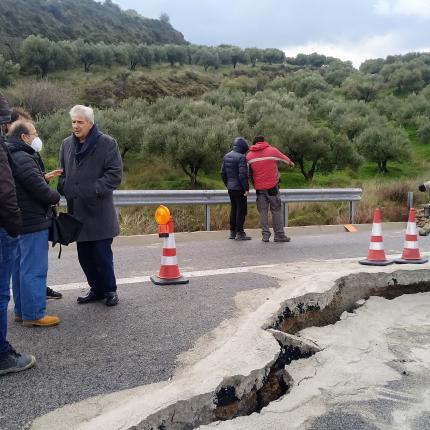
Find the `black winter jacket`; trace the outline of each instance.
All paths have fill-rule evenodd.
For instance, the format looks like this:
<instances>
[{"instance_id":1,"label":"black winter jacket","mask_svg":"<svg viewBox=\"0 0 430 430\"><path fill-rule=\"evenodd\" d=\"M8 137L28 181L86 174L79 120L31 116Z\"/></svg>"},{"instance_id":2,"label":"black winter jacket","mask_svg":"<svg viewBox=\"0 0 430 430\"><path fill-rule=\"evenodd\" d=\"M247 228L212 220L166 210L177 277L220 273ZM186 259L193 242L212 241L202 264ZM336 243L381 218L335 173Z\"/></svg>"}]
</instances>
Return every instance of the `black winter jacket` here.
<instances>
[{"instance_id":1,"label":"black winter jacket","mask_svg":"<svg viewBox=\"0 0 430 430\"><path fill-rule=\"evenodd\" d=\"M21 216L17 201L15 183L13 178L10 164L11 160L6 146L2 138L0 136L0 228L4 228L10 236L18 236L22 223Z\"/></svg>"},{"instance_id":2,"label":"black winter jacket","mask_svg":"<svg viewBox=\"0 0 430 430\"><path fill-rule=\"evenodd\" d=\"M50 189L44 177L44 174L39 155L28 145L20 140L11 138L7 138L6 142L8 146L14 164L13 173L15 181L19 208L20 208L23 222L21 233L23 234L36 232L48 229L51 225L51 221L52 215L51 206L57 204L60 199L60 195L57 191Z\"/></svg>"},{"instance_id":3,"label":"black winter jacket","mask_svg":"<svg viewBox=\"0 0 430 430\"><path fill-rule=\"evenodd\" d=\"M228 190L249 191L249 185L248 180L249 176L247 163L245 155L248 150L248 143L242 138L236 138L234 142L232 151L231 151L224 156L221 171L221 177Z\"/></svg>"}]
</instances>

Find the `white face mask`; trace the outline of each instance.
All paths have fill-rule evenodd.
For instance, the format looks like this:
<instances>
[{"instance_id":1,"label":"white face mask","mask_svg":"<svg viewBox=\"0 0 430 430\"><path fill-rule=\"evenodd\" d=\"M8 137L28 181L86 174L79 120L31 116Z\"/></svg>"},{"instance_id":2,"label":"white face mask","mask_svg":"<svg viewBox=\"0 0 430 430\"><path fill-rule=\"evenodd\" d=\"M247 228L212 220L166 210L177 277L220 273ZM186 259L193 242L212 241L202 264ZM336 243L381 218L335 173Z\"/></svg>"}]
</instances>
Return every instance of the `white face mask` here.
<instances>
[{"instance_id":1,"label":"white face mask","mask_svg":"<svg viewBox=\"0 0 430 430\"><path fill-rule=\"evenodd\" d=\"M42 150L43 144L42 140L38 137L35 137L32 141L30 145L33 150L37 152L39 152Z\"/></svg>"}]
</instances>

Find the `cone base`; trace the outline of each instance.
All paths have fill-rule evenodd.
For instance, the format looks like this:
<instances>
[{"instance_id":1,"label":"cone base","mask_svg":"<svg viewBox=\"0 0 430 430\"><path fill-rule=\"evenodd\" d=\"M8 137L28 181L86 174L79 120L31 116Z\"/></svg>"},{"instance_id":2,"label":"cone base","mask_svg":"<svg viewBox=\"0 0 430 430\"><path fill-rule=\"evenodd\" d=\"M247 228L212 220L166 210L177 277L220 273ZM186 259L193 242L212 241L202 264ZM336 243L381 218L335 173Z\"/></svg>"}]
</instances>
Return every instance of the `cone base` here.
<instances>
[{"instance_id":1,"label":"cone base","mask_svg":"<svg viewBox=\"0 0 430 430\"><path fill-rule=\"evenodd\" d=\"M373 266L386 266L394 263L394 260L372 260L364 259L366 260L361 260L360 259L359 264Z\"/></svg>"},{"instance_id":2,"label":"cone base","mask_svg":"<svg viewBox=\"0 0 430 430\"><path fill-rule=\"evenodd\" d=\"M167 279L163 279L156 275L154 275L150 277L151 281L156 285L173 285L188 284L189 282L190 281L182 276L178 277L180 278Z\"/></svg>"},{"instance_id":3,"label":"cone base","mask_svg":"<svg viewBox=\"0 0 430 430\"><path fill-rule=\"evenodd\" d=\"M399 259L395 259L395 263L398 264L423 264L428 262L428 259L423 258L419 259L409 259L411 260L401 258Z\"/></svg>"}]
</instances>

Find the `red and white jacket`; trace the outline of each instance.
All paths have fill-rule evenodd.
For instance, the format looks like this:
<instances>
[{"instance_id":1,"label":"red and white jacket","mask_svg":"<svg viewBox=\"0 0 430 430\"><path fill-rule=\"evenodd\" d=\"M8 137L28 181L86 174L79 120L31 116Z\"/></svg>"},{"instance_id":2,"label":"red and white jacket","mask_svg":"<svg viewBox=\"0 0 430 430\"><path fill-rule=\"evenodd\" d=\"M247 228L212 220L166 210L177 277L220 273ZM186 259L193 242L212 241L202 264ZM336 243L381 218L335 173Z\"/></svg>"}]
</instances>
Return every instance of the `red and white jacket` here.
<instances>
[{"instance_id":1,"label":"red and white jacket","mask_svg":"<svg viewBox=\"0 0 430 430\"><path fill-rule=\"evenodd\" d=\"M290 166L294 166L294 163L285 155L275 148L271 146L266 142L258 142L251 146L246 156L247 161L252 175L252 181L256 190L266 190L274 187L278 184L279 178L278 176L277 161L284 162Z\"/></svg>"}]
</instances>

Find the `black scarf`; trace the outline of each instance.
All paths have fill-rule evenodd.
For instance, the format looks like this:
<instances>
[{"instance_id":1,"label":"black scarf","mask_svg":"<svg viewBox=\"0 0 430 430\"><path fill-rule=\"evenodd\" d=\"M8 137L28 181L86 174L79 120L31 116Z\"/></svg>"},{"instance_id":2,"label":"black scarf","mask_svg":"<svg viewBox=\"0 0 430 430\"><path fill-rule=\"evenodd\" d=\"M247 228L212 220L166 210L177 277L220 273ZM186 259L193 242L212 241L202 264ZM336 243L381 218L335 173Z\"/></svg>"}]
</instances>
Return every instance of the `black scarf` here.
<instances>
[{"instance_id":1,"label":"black scarf","mask_svg":"<svg viewBox=\"0 0 430 430\"><path fill-rule=\"evenodd\" d=\"M102 134L97 127L95 123L91 129L84 142L82 144L77 137L73 133L73 137L75 145L75 155L77 163L80 163L91 151L94 147L98 139Z\"/></svg>"}]
</instances>

